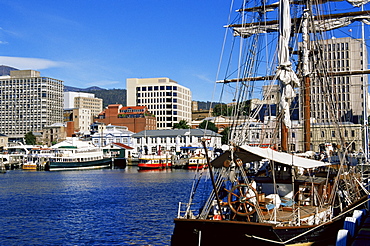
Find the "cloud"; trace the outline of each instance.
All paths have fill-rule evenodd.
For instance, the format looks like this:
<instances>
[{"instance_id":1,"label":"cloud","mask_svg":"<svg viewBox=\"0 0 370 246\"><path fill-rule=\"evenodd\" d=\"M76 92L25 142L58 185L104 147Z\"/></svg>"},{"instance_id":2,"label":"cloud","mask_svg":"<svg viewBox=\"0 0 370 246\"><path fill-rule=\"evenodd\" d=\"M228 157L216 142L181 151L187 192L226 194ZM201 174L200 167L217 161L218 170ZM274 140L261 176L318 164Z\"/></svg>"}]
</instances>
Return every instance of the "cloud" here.
<instances>
[{"instance_id":1,"label":"cloud","mask_svg":"<svg viewBox=\"0 0 370 246\"><path fill-rule=\"evenodd\" d=\"M216 82L213 80L208 78L207 76L199 74L195 74L196 77L206 82L212 83Z\"/></svg>"},{"instance_id":2,"label":"cloud","mask_svg":"<svg viewBox=\"0 0 370 246\"><path fill-rule=\"evenodd\" d=\"M3 65L14 67L21 70L32 69L36 70L45 69L53 67L59 67L64 66L67 64L64 62L59 62L46 59L36 58L15 57L1 56L0 57L0 64Z\"/></svg>"}]
</instances>

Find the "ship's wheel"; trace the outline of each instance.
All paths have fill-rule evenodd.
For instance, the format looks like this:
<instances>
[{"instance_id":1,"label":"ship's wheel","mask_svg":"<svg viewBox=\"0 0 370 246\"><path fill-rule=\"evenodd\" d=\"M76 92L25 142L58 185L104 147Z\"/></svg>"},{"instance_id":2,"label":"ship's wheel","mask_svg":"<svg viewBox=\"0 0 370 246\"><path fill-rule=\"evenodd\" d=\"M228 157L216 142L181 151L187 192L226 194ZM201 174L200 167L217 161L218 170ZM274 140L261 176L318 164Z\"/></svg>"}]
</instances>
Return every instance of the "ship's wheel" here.
<instances>
[{"instance_id":1,"label":"ship's wheel","mask_svg":"<svg viewBox=\"0 0 370 246\"><path fill-rule=\"evenodd\" d=\"M257 201L257 192L252 186L245 184L238 184L233 187L229 192L228 197L228 204L230 208L234 213L236 215L243 216L247 216L249 217L251 215L256 211L255 204Z\"/></svg>"}]
</instances>

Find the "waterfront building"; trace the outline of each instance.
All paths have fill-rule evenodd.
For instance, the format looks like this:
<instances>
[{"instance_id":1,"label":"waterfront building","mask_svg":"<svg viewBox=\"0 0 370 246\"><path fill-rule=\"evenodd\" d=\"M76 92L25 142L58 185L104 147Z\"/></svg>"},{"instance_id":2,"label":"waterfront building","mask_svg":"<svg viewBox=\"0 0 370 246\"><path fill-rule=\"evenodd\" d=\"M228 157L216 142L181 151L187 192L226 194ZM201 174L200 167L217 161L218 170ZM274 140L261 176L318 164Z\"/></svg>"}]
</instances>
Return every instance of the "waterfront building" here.
<instances>
[{"instance_id":1,"label":"waterfront building","mask_svg":"<svg viewBox=\"0 0 370 246\"><path fill-rule=\"evenodd\" d=\"M156 116L157 123L157 129L172 129L174 124L184 120L190 124L192 118L191 113L191 90L168 78L148 78L142 79L134 78L126 79L127 97L127 106L147 106L149 111Z\"/></svg>"},{"instance_id":2,"label":"waterfront building","mask_svg":"<svg viewBox=\"0 0 370 246\"><path fill-rule=\"evenodd\" d=\"M90 93L80 92L64 92L64 109L77 108L86 109L90 109L91 113L91 118L90 116L91 122L90 121L89 124L93 123L93 119L98 116L98 115L103 109L103 99L99 98L96 98L94 94Z\"/></svg>"},{"instance_id":3,"label":"waterfront building","mask_svg":"<svg viewBox=\"0 0 370 246\"><path fill-rule=\"evenodd\" d=\"M241 118L230 116L216 116L212 117L208 117L198 120L193 120L191 123L191 127L192 129L196 129L200 127L198 126L204 121L208 121L214 123L215 125L218 129L218 133L221 133L225 128L237 125L241 125L241 124L245 123L246 119L245 118ZM257 120L251 119L249 120L255 122Z\"/></svg>"},{"instance_id":4,"label":"waterfront building","mask_svg":"<svg viewBox=\"0 0 370 246\"><path fill-rule=\"evenodd\" d=\"M313 146L311 149L316 152L319 152L323 147L323 146L327 145L339 148L347 148L348 152L363 152L363 126L360 124L355 124L351 122L345 122L339 123L339 127L337 124L319 123L311 124L311 145ZM347 146L340 146L340 138L344 138L346 140L345 145Z\"/></svg>"},{"instance_id":5,"label":"waterfront building","mask_svg":"<svg viewBox=\"0 0 370 246\"><path fill-rule=\"evenodd\" d=\"M362 146L362 125L349 122L340 123L338 128L338 124L322 123L316 123L311 120L311 150L315 152L319 152L326 149L325 145L340 148L341 137L346 138L346 147L349 152L359 152L363 151ZM234 132L234 141L238 142L238 137L240 137L240 141L246 140L249 145L253 146L270 147L276 149L280 149L280 132L276 130L276 116L266 116L263 121L259 121L251 119L230 129ZM300 121L294 120L289 131L288 140L288 147L291 152L303 152L303 126Z\"/></svg>"},{"instance_id":6,"label":"waterfront building","mask_svg":"<svg viewBox=\"0 0 370 246\"><path fill-rule=\"evenodd\" d=\"M133 146L135 150L139 153L153 155L161 153L162 154L174 155L180 153L182 148L194 148L203 149L202 139L206 139L206 145L210 150L221 149L221 135L210 130L198 129L172 129L170 130L150 130L142 131L133 135L132 134L133 142Z\"/></svg>"},{"instance_id":7,"label":"waterfront building","mask_svg":"<svg viewBox=\"0 0 370 246\"><path fill-rule=\"evenodd\" d=\"M66 140L67 136L67 127L66 123L54 123L54 124L47 126L44 127L42 133L42 142L48 146L51 146L55 144L63 141Z\"/></svg>"},{"instance_id":8,"label":"waterfront building","mask_svg":"<svg viewBox=\"0 0 370 246\"><path fill-rule=\"evenodd\" d=\"M103 123L106 125L127 126L129 130L136 133L145 130L156 130L156 117L149 112L146 106L135 106L125 107L120 104L113 104L108 106L105 110L101 112L95 120L95 122Z\"/></svg>"},{"instance_id":9,"label":"waterfront building","mask_svg":"<svg viewBox=\"0 0 370 246\"><path fill-rule=\"evenodd\" d=\"M114 143L117 144L122 144L127 146L132 147L132 145L131 136L135 133L131 131L126 126L106 125L104 129L103 130L99 132L95 132L95 133L91 135L92 143L96 146L103 147Z\"/></svg>"},{"instance_id":10,"label":"waterfront building","mask_svg":"<svg viewBox=\"0 0 370 246\"><path fill-rule=\"evenodd\" d=\"M86 108L72 108L70 109L64 109L64 122L73 122L73 132L74 134L85 135L89 135L90 133L90 125L92 121L91 118L92 117L91 110Z\"/></svg>"},{"instance_id":11,"label":"waterfront building","mask_svg":"<svg viewBox=\"0 0 370 246\"><path fill-rule=\"evenodd\" d=\"M40 72L32 70L12 70L9 75L0 76L0 98L1 102L0 111L0 132L8 136L10 141L21 141L27 132L36 132L41 131L46 126L63 121L63 81L51 78L40 76Z\"/></svg>"}]
</instances>

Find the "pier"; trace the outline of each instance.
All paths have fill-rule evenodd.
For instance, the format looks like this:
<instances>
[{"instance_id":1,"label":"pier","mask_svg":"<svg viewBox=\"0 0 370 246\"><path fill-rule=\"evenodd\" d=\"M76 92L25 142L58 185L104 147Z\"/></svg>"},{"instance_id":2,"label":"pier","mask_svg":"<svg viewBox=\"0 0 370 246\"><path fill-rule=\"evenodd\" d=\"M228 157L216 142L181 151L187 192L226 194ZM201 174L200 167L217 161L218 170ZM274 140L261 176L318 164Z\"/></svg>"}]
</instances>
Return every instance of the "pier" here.
<instances>
[{"instance_id":1,"label":"pier","mask_svg":"<svg viewBox=\"0 0 370 246\"><path fill-rule=\"evenodd\" d=\"M343 229L340 229L337 234L336 246L359 246L370 245L370 212L369 214L370 208L370 195L368 195L367 208L359 210L353 210L352 217L346 217L344 222Z\"/></svg>"}]
</instances>

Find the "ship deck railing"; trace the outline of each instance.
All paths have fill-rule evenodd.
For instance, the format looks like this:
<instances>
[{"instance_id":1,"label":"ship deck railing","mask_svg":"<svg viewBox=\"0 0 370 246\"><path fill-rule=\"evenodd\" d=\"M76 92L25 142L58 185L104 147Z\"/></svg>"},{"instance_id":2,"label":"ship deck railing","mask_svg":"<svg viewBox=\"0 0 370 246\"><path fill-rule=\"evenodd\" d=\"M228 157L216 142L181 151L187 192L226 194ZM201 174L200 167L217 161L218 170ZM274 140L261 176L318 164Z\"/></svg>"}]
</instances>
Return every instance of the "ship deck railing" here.
<instances>
[{"instance_id":1,"label":"ship deck railing","mask_svg":"<svg viewBox=\"0 0 370 246\"><path fill-rule=\"evenodd\" d=\"M190 208L194 203L183 202L179 202L178 209L177 218L193 217L194 216L193 211L195 211L190 209Z\"/></svg>"}]
</instances>

